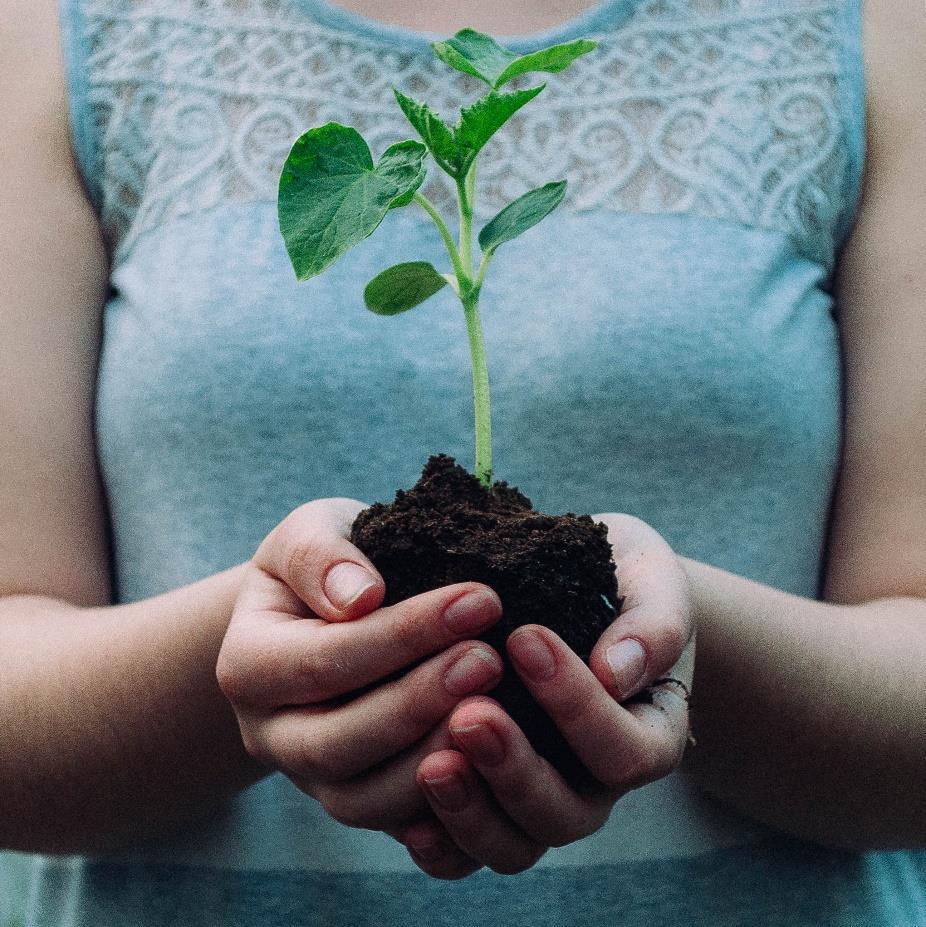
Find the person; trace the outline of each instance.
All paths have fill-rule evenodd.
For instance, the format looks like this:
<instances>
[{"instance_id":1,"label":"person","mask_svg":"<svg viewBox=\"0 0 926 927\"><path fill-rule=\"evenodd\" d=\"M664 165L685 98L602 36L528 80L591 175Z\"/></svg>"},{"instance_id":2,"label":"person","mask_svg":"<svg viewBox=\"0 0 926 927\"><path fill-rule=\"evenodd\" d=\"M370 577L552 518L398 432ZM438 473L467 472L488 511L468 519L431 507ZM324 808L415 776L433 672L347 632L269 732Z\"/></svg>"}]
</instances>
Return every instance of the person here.
<instances>
[{"instance_id":1,"label":"person","mask_svg":"<svg viewBox=\"0 0 926 927\"><path fill-rule=\"evenodd\" d=\"M0 87L3 113L0 495L0 846L32 855L28 925L429 923L911 925L924 923L926 819L926 381L923 376L926 155L922 134L925 22L914 0L860 6L852 0L613 0L511 5L304 0L4 3ZM601 46L562 74L492 142L476 192L485 218L530 186L568 175L568 201L493 266L483 299L495 407L497 476L520 486L541 510L604 512L626 604L584 667L548 629L520 628L507 643L520 673L591 774L587 789L572 790L535 754L492 697L500 656L475 636L500 614L493 590L459 583L382 609L383 581L347 535L361 507L412 483L427 454L442 449L466 461L470 410L462 320L437 305L383 321L359 309L362 283L394 261L440 257L440 244L423 214L399 209L350 257L306 285L295 282L276 228L275 179L295 136L330 119L357 126L376 152L411 133L391 99L391 83L450 112L474 85L434 60L428 41L468 25L498 36L518 53L588 35ZM691 683L691 701L663 675Z\"/></svg>"}]
</instances>

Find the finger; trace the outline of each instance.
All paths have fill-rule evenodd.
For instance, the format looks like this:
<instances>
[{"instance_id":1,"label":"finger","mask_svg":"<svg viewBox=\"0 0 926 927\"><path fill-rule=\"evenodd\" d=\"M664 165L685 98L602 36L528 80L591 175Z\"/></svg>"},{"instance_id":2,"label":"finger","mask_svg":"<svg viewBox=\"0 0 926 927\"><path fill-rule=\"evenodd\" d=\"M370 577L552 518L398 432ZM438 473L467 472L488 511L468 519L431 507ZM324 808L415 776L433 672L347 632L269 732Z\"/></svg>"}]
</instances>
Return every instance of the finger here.
<instances>
[{"instance_id":1,"label":"finger","mask_svg":"<svg viewBox=\"0 0 926 927\"><path fill-rule=\"evenodd\" d=\"M413 861L427 874L437 879L454 880L463 878L482 868L482 864L474 860L459 849L439 821L431 818L417 822L412 826L391 832L390 836L406 846Z\"/></svg>"},{"instance_id":2,"label":"finger","mask_svg":"<svg viewBox=\"0 0 926 927\"><path fill-rule=\"evenodd\" d=\"M280 710L269 719L254 725L251 743L244 741L254 755L282 768L285 772L311 780L340 781L355 776L412 745L440 722L464 696L488 691L496 685L501 677L503 666L500 656L487 644L464 642L427 661L400 679L372 689L355 699L333 708L326 706L294 707Z\"/></svg>"},{"instance_id":3,"label":"finger","mask_svg":"<svg viewBox=\"0 0 926 927\"><path fill-rule=\"evenodd\" d=\"M648 525L632 516L594 515L607 524L619 578L619 590L623 600L621 613L596 643L589 660L592 670L618 701L623 701L641 691L655 679L668 674L679 660L685 646L692 636L693 618L687 575L669 545Z\"/></svg>"},{"instance_id":4,"label":"finger","mask_svg":"<svg viewBox=\"0 0 926 927\"><path fill-rule=\"evenodd\" d=\"M562 846L594 833L606 822L618 793L603 789L585 794L576 793L548 761L538 755L518 726L497 703L486 697L464 701L450 716L449 727L456 748L461 750L484 780L501 810L532 839L546 846Z\"/></svg>"},{"instance_id":5,"label":"finger","mask_svg":"<svg viewBox=\"0 0 926 927\"><path fill-rule=\"evenodd\" d=\"M341 782L319 783L292 777L297 786L317 800L330 816L343 825L355 828L389 831L410 826L414 823L432 815L427 801L416 780L417 768L427 755L453 747L453 741L445 719L427 736L407 750L355 777Z\"/></svg>"},{"instance_id":6,"label":"finger","mask_svg":"<svg viewBox=\"0 0 926 927\"><path fill-rule=\"evenodd\" d=\"M328 621L346 621L367 613L379 605L385 594L385 583L371 561L348 540L354 517L366 506L353 499L336 498L315 500L295 509L266 537L252 559L256 566L285 583L314 614Z\"/></svg>"},{"instance_id":7,"label":"finger","mask_svg":"<svg viewBox=\"0 0 926 927\"><path fill-rule=\"evenodd\" d=\"M453 645L481 634L501 617L501 602L491 588L474 583L460 583L422 594L348 622L329 623L316 620L281 620L264 612L251 612L230 624L219 665L225 671L224 661L233 666L222 682L223 691L239 707L263 709L322 702L364 688ZM279 580L260 573L251 585L277 584L277 595L285 596L288 588ZM248 608L254 597L242 594L243 608Z\"/></svg>"},{"instance_id":8,"label":"finger","mask_svg":"<svg viewBox=\"0 0 926 927\"><path fill-rule=\"evenodd\" d=\"M679 764L687 740L686 701L660 692L658 703L624 707L617 702L580 658L553 632L542 626L530 625L519 628L507 640L507 650L520 676L531 693L552 720L593 777L608 787L625 791L666 775Z\"/></svg>"},{"instance_id":9,"label":"finger","mask_svg":"<svg viewBox=\"0 0 926 927\"><path fill-rule=\"evenodd\" d=\"M429 755L419 767L418 778L436 817L440 820L453 842L467 856L501 874L515 874L531 868L548 848L532 839L501 810L485 786L474 773L471 766L462 754L452 749Z\"/></svg>"},{"instance_id":10,"label":"finger","mask_svg":"<svg viewBox=\"0 0 926 927\"><path fill-rule=\"evenodd\" d=\"M689 686L676 677L665 677L656 681L631 703L626 705L626 710L630 713L643 725L655 731L662 730L668 743L676 745L677 753L673 767L680 763L685 747L692 742L691 735L689 709Z\"/></svg>"}]
</instances>

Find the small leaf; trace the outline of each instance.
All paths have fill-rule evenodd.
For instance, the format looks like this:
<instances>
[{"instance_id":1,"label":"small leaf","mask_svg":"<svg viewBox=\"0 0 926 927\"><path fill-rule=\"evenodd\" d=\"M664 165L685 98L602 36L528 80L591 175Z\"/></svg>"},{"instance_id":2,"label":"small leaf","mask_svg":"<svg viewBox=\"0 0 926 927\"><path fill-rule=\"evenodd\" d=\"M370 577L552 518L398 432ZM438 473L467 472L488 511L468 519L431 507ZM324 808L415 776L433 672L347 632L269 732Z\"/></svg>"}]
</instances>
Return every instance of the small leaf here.
<instances>
[{"instance_id":1,"label":"small leaf","mask_svg":"<svg viewBox=\"0 0 926 927\"><path fill-rule=\"evenodd\" d=\"M439 166L454 178L461 176L462 155L457 144L454 133L427 104L409 98L393 87L394 93L401 109L426 144Z\"/></svg>"},{"instance_id":2,"label":"small leaf","mask_svg":"<svg viewBox=\"0 0 926 927\"><path fill-rule=\"evenodd\" d=\"M558 73L569 67L576 59L597 47L597 42L585 39L579 39L520 56L497 43L491 36L466 28L447 41L433 43L432 47L438 58L457 70L476 77L484 81L496 90L512 79L523 74L541 71L551 73Z\"/></svg>"},{"instance_id":3,"label":"small leaf","mask_svg":"<svg viewBox=\"0 0 926 927\"><path fill-rule=\"evenodd\" d=\"M542 91L545 85L541 85L535 88L500 94L493 90L461 111L461 119L454 131L457 147L463 151L462 173L465 175L478 153L488 141L518 110Z\"/></svg>"},{"instance_id":4,"label":"small leaf","mask_svg":"<svg viewBox=\"0 0 926 927\"><path fill-rule=\"evenodd\" d=\"M444 42L436 42L431 45L438 58L456 70L472 75L493 86L498 78L519 56L500 46L492 37L471 29L465 29L456 33L454 37Z\"/></svg>"},{"instance_id":5,"label":"small leaf","mask_svg":"<svg viewBox=\"0 0 926 927\"><path fill-rule=\"evenodd\" d=\"M550 183L527 192L502 210L482 229L479 235L479 244L484 252L494 251L502 244L517 237L538 223L557 207L564 197L567 181L559 181Z\"/></svg>"},{"instance_id":6,"label":"small leaf","mask_svg":"<svg viewBox=\"0 0 926 927\"><path fill-rule=\"evenodd\" d=\"M426 154L426 147L413 140L404 140L387 147L374 171L384 181L394 184L400 191L390 203L388 209L399 208L408 205L425 179L426 171L422 163Z\"/></svg>"},{"instance_id":7,"label":"small leaf","mask_svg":"<svg viewBox=\"0 0 926 927\"><path fill-rule=\"evenodd\" d=\"M294 144L283 166L279 181L278 212L280 229L298 280L306 280L322 272L344 253L374 232L390 209L408 205L425 178L423 160L428 150L419 142L408 140L390 146L375 167L367 144L355 129L332 122L305 132Z\"/></svg>"},{"instance_id":8,"label":"small leaf","mask_svg":"<svg viewBox=\"0 0 926 927\"><path fill-rule=\"evenodd\" d=\"M582 39L554 46L523 56L514 61L497 77L493 87L497 89L515 77L528 73L537 72L557 73L566 69L578 58L594 50L598 44L594 41Z\"/></svg>"},{"instance_id":9,"label":"small leaf","mask_svg":"<svg viewBox=\"0 0 926 927\"><path fill-rule=\"evenodd\" d=\"M426 300L446 286L448 281L445 276L437 272L429 262L408 262L392 266L379 274L366 285L364 296L367 308L380 315L395 315L413 308Z\"/></svg>"}]
</instances>

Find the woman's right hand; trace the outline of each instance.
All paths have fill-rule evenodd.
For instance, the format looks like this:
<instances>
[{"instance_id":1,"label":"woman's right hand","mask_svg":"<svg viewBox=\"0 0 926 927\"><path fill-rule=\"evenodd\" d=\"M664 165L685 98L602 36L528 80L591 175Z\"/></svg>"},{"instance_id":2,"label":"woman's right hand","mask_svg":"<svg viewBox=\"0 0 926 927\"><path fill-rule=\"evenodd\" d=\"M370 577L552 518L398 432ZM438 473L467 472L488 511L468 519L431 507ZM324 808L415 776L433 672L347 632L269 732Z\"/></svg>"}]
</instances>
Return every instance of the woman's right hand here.
<instances>
[{"instance_id":1,"label":"woman's right hand","mask_svg":"<svg viewBox=\"0 0 926 927\"><path fill-rule=\"evenodd\" d=\"M312 501L293 511L264 539L249 564L218 659L216 678L235 711L246 750L261 762L284 773L301 789L318 800L332 817L349 826L393 832L432 813L416 782L416 769L425 755L454 746L444 720L464 697L489 692L502 677L502 659L489 645L472 639L495 623L501 615L501 603L491 588L475 583L460 583L431 591L381 609L386 584L365 555L348 541L351 524L364 504L350 499L334 498Z\"/></svg>"}]
</instances>

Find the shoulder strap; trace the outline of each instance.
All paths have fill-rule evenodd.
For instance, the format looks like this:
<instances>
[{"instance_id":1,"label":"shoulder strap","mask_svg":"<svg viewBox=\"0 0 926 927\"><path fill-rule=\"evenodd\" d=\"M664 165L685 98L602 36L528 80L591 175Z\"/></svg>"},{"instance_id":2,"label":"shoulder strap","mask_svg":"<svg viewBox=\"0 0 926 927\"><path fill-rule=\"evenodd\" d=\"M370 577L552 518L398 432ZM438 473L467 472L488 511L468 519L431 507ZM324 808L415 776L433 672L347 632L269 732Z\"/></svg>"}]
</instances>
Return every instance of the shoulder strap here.
<instances>
[{"instance_id":1,"label":"shoulder strap","mask_svg":"<svg viewBox=\"0 0 926 927\"><path fill-rule=\"evenodd\" d=\"M59 0L61 40L72 142L77 163L90 200L99 216L102 209L102 193L98 143L95 134L92 116L88 103L88 76L87 65L89 40L80 0Z\"/></svg>"}]
</instances>

